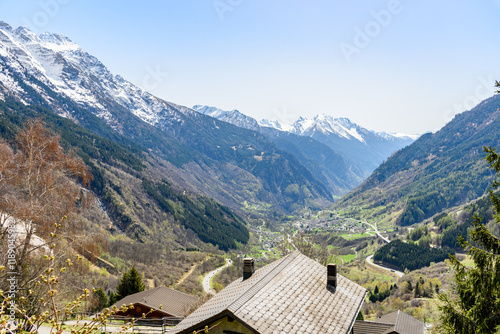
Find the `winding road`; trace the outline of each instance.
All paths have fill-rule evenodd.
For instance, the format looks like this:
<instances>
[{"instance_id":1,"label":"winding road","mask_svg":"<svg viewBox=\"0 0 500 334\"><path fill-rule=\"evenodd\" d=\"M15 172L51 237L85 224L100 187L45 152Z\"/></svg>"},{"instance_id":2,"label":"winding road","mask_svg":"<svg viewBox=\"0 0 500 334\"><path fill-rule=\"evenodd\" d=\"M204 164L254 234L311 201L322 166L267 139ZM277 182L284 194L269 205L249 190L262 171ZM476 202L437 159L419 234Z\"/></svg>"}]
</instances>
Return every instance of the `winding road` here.
<instances>
[{"instance_id":1,"label":"winding road","mask_svg":"<svg viewBox=\"0 0 500 334\"><path fill-rule=\"evenodd\" d=\"M226 263L225 265L214 270L208 273L203 279L203 287L204 291L208 294L214 295L217 293L210 287L210 282L213 276L214 276L221 271L232 264L232 260L228 258L226 258Z\"/></svg>"},{"instance_id":2,"label":"winding road","mask_svg":"<svg viewBox=\"0 0 500 334\"><path fill-rule=\"evenodd\" d=\"M370 265L386 270L399 276L400 277L404 276L404 273L399 271L394 270L390 268L385 267L374 263L373 260L373 255L371 255L367 257L366 260Z\"/></svg>"},{"instance_id":3,"label":"winding road","mask_svg":"<svg viewBox=\"0 0 500 334\"><path fill-rule=\"evenodd\" d=\"M381 235L378 230L375 223L375 225L373 225L365 221L361 222L365 224L366 224L373 228L375 232L377 235L378 236L387 243L391 242L390 241L389 239Z\"/></svg>"}]
</instances>

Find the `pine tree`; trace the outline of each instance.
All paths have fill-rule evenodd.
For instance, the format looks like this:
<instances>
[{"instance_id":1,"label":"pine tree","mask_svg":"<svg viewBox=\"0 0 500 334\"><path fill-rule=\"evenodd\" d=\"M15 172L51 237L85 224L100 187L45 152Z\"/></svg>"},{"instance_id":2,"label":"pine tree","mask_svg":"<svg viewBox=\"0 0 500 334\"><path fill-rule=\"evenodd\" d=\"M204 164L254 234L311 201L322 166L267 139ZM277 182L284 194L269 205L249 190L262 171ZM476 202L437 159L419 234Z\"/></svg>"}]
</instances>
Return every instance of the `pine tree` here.
<instances>
[{"instance_id":1,"label":"pine tree","mask_svg":"<svg viewBox=\"0 0 500 334\"><path fill-rule=\"evenodd\" d=\"M420 283L418 280L415 286L414 293L414 298L419 298L420 296Z\"/></svg>"},{"instance_id":2,"label":"pine tree","mask_svg":"<svg viewBox=\"0 0 500 334\"><path fill-rule=\"evenodd\" d=\"M459 237L459 241L474 261L474 266L470 268L464 266L452 255L451 259L455 274L454 280L455 286L454 294L440 294L439 298L444 303L440 306L441 314L441 330L446 333L500 333L500 239L491 234L479 217L474 217L474 227L470 234L471 238L475 243L474 245ZM493 183L489 193L496 215L494 216L496 223L500 223L500 196L494 192L500 187L500 183L497 178ZM500 157L492 147L484 148L487 154L486 159L491 167L500 177Z\"/></svg>"},{"instance_id":3,"label":"pine tree","mask_svg":"<svg viewBox=\"0 0 500 334\"><path fill-rule=\"evenodd\" d=\"M108 298L102 288L98 288L100 289L94 291L93 293L94 305L91 309L92 312L98 312L104 309L104 308L108 306Z\"/></svg>"},{"instance_id":4,"label":"pine tree","mask_svg":"<svg viewBox=\"0 0 500 334\"><path fill-rule=\"evenodd\" d=\"M137 270L133 266L129 271L124 273L121 278L116 290L117 298L118 300L135 293L140 292L145 290L145 285L143 284L141 276Z\"/></svg>"}]
</instances>

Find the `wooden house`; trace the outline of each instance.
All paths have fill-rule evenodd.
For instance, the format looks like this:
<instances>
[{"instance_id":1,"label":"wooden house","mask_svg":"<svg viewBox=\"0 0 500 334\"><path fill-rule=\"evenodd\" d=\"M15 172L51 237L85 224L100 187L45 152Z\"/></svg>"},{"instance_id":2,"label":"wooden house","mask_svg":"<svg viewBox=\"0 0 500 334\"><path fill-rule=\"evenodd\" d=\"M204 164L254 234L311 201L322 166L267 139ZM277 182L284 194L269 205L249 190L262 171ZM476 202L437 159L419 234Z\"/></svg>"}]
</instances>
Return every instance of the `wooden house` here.
<instances>
[{"instance_id":1,"label":"wooden house","mask_svg":"<svg viewBox=\"0 0 500 334\"><path fill-rule=\"evenodd\" d=\"M150 313L146 316L149 318L162 318L167 317L180 318L184 318L189 310L191 310L198 303L199 299L196 297L162 286L156 288L144 291L127 296L117 302L113 305L119 308L123 305L133 305L132 309L129 308L126 312L119 311L115 316L121 316L139 318L146 313Z\"/></svg>"}]
</instances>

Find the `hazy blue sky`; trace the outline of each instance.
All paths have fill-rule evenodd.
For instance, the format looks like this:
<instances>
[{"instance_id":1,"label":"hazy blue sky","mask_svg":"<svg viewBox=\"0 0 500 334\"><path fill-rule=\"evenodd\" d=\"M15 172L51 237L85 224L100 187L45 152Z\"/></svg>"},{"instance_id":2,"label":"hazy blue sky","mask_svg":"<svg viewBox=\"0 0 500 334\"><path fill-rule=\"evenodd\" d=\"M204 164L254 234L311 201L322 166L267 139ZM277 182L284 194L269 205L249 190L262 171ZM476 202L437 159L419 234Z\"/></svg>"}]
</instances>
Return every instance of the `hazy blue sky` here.
<instances>
[{"instance_id":1,"label":"hazy blue sky","mask_svg":"<svg viewBox=\"0 0 500 334\"><path fill-rule=\"evenodd\" d=\"M199 104L213 105L225 109L237 109L258 119L269 118L291 123L299 116L310 117L319 113L348 118L367 128L391 132L421 133L439 129L458 112L469 109L479 101L494 94L493 81L500 78L500 0L400 0L306 0L159 0L153 1L37 0L0 0L0 18L15 27L23 24L36 32L50 31L66 35L100 60L113 72L169 101L188 106Z\"/></svg>"}]
</instances>

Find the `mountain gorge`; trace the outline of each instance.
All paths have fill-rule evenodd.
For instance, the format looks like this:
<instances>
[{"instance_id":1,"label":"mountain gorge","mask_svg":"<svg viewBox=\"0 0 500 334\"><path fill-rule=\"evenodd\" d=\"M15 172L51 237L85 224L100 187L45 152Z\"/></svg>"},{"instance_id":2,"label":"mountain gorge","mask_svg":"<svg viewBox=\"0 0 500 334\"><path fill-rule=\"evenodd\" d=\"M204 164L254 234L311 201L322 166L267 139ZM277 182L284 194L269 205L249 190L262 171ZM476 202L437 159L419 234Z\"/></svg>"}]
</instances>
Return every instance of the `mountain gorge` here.
<instances>
[{"instance_id":1,"label":"mountain gorge","mask_svg":"<svg viewBox=\"0 0 500 334\"><path fill-rule=\"evenodd\" d=\"M114 228L135 239L173 242L187 247L200 246L200 240L217 245L222 249L235 247L235 242L245 242L249 238L243 220L255 220L265 217L269 219L307 207L318 208L330 204L333 197L329 189L291 154L281 149L265 136L257 132L240 128L156 97L109 71L98 59L90 55L66 37L48 33L37 35L24 28L13 29L5 23L0 23L0 97L2 136L10 141L25 120L33 117L42 119L57 133L61 134L64 145L69 149L76 149L91 169L95 177L93 189L99 197ZM217 232L214 240L203 230L212 224L213 231L222 231L234 226L233 232L225 236Z\"/></svg>"},{"instance_id":2,"label":"mountain gorge","mask_svg":"<svg viewBox=\"0 0 500 334\"><path fill-rule=\"evenodd\" d=\"M498 121L500 114L500 96L496 95L482 102L474 108L461 114L456 115L454 119L436 133L428 133L422 136L413 144L397 152L379 167L375 171L367 180L337 203L336 207L359 217L369 218L392 224L407 225L418 223L448 208L475 200L486 193L494 178L494 173L488 168L484 159L483 146L500 147L500 125Z\"/></svg>"},{"instance_id":3,"label":"mountain gorge","mask_svg":"<svg viewBox=\"0 0 500 334\"><path fill-rule=\"evenodd\" d=\"M335 118L324 115L318 115L311 119L300 118L290 126L283 125L276 121L264 120L258 121L236 110L226 111L218 108L201 105L196 105L192 108L202 114L207 115L242 128L249 129L262 133L282 149L295 155L303 165L307 167L314 175L326 185L334 195L340 197L358 185L371 174L378 165L396 151L412 143L418 136L381 133L368 130L352 122L346 118Z\"/></svg>"}]
</instances>

